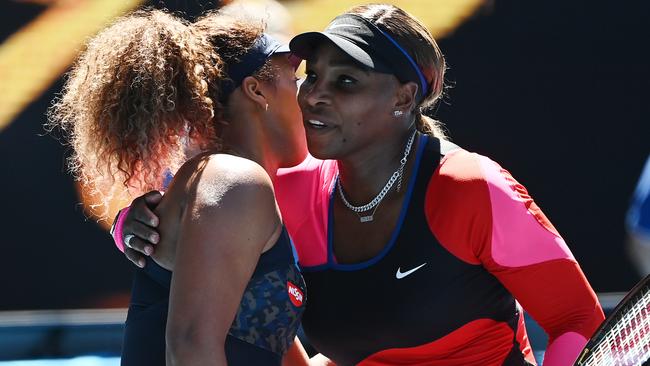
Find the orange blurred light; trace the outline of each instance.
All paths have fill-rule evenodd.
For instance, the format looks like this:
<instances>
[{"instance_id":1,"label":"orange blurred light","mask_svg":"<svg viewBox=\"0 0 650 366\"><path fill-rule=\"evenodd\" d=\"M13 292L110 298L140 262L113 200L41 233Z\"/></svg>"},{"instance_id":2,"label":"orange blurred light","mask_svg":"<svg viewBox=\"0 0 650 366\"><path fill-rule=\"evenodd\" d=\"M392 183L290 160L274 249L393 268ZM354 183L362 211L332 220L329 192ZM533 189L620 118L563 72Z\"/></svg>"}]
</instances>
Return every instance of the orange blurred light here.
<instances>
[{"instance_id":1,"label":"orange blurred light","mask_svg":"<svg viewBox=\"0 0 650 366\"><path fill-rule=\"evenodd\" d=\"M0 118L0 131L6 127L26 106L41 95L67 68L83 46L85 40L104 26L112 19L138 6L143 0L60 0L51 2L50 6L34 20L12 35L0 45Z\"/></svg>"}]
</instances>

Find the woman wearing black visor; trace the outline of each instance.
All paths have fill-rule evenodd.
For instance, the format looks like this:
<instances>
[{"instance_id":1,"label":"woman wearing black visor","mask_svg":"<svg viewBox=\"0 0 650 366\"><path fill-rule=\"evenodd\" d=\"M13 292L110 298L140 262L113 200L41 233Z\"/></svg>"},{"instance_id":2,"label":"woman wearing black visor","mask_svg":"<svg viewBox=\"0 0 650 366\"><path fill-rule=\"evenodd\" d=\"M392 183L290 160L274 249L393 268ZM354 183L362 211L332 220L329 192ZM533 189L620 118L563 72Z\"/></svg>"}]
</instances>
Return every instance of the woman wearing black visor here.
<instances>
[{"instance_id":1,"label":"woman wearing black visor","mask_svg":"<svg viewBox=\"0 0 650 366\"><path fill-rule=\"evenodd\" d=\"M440 50L425 26L407 13L391 5L361 5L336 18L325 31L300 34L290 42L291 51L306 61L306 76L298 95L311 156L297 167L279 171L275 192L289 231L295 243L310 297L302 322L308 339L321 354L311 362L370 365L535 365L523 320L522 308L529 312L549 334L545 365L571 365L587 339L603 319L602 309L569 248L523 187L509 173L487 157L468 152L446 141L439 124L421 113L436 103L442 94L445 64ZM142 202L137 216L145 218Z\"/></svg>"}]
</instances>

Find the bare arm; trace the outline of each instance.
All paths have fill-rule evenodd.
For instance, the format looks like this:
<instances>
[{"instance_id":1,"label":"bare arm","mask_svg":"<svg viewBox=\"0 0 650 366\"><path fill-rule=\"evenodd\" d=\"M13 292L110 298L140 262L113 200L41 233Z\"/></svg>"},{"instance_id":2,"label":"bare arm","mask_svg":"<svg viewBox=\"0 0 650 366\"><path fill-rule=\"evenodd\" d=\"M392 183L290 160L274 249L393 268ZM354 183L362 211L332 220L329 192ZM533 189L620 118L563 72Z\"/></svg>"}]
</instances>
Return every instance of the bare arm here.
<instances>
[{"instance_id":1,"label":"bare arm","mask_svg":"<svg viewBox=\"0 0 650 366\"><path fill-rule=\"evenodd\" d=\"M216 158L211 158L204 170L193 175L198 182L189 182L188 186L195 187L195 196L190 198L182 219L171 288L167 332L167 365L226 365L224 345L226 337L240 303L242 295L264 248L275 241L280 223L280 218L275 203L271 183L262 168L251 162L238 158L220 155Z\"/></svg>"},{"instance_id":2,"label":"bare arm","mask_svg":"<svg viewBox=\"0 0 650 366\"><path fill-rule=\"evenodd\" d=\"M323 355L319 353L310 359L310 361L309 365L312 366L336 366L336 364L332 361Z\"/></svg>"},{"instance_id":3,"label":"bare arm","mask_svg":"<svg viewBox=\"0 0 650 366\"><path fill-rule=\"evenodd\" d=\"M294 342L283 357L282 366L309 366L309 357L307 353L301 343L298 337L296 335Z\"/></svg>"},{"instance_id":4,"label":"bare arm","mask_svg":"<svg viewBox=\"0 0 650 366\"><path fill-rule=\"evenodd\" d=\"M283 359L282 366L336 366L336 364L321 354L316 355L310 359L308 355L298 337L296 337L294 342L285 355Z\"/></svg>"}]
</instances>

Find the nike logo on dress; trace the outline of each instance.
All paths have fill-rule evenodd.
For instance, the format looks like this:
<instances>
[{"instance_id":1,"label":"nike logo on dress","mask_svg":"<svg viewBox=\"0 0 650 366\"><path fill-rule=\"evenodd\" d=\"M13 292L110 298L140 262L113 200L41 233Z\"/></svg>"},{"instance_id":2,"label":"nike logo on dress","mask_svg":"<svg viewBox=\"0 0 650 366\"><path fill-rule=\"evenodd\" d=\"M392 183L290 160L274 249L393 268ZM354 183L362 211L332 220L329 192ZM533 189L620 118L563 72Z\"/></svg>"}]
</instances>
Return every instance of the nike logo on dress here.
<instances>
[{"instance_id":1,"label":"nike logo on dress","mask_svg":"<svg viewBox=\"0 0 650 366\"><path fill-rule=\"evenodd\" d=\"M397 269L396 275L395 275L397 279L402 279L408 276L416 271L421 268L425 266L428 263L425 263L421 265L405 272L401 272L401 267Z\"/></svg>"}]
</instances>

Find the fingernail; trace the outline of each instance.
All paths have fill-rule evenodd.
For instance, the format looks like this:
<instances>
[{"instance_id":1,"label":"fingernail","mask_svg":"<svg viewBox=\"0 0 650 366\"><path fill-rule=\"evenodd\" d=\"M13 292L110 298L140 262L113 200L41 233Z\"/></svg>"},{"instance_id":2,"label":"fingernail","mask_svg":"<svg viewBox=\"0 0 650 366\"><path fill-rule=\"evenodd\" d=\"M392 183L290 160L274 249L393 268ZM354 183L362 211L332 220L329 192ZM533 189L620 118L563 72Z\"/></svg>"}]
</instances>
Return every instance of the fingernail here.
<instances>
[{"instance_id":1,"label":"fingernail","mask_svg":"<svg viewBox=\"0 0 650 366\"><path fill-rule=\"evenodd\" d=\"M153 251L153 247L148 245L144 247L144 251L146 255L151 255L151 254Z\"/></svg>"},{"instance_id":2,"label":"fingernail","mask_svg":"<svg viewBox=\"0 0 650 366\"><path fill-rule=\"evenodd\" d=\"M138 259L138 265L140 268L144 268L145 264L145 260L144 259L140 259L139 261Z\"/></svg>"},{"instance_id":3,"label":"fingernail","mask_svg":"<svg viewBox=\"0 0 650 366\"><path fill-rule=\"evenodd\" d=\"M155 234L151 235L150 241L155 244L157 244L159 240L159 235Z\"/></svg>"}]
</instances>

